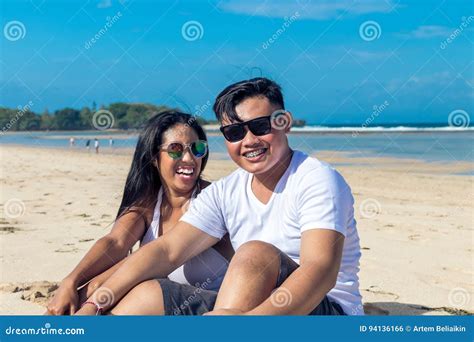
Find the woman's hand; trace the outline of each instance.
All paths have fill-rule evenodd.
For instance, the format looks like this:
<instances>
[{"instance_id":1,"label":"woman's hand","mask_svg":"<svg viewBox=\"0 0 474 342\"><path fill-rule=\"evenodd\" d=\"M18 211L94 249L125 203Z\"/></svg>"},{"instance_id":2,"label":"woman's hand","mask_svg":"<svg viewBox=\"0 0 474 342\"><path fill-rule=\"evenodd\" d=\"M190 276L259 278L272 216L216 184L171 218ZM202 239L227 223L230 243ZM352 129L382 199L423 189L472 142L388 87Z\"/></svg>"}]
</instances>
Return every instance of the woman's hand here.
<instances>
[{"instance_id":1,"label":"woman's hand","mask_svg":"<svg viewBox=\"0 0 474 342\"><path fill-rule=\"evenodd\" d=\"M95 315L99 314L97 306L94 305L90 302L86 302L76 313L76 315Z\"/></svg>"},{"instance_id":2,"label":"woman's hand","mask_svg":"<svg viewBox=\"0 0 474 342\"><path fill-rule=\"evenodd\" d=\"M48 305L46 315L62 315L73 314L77 311L79 302L79 297L76 285L72 281L64 280L56 292L53 298Z\"/></svg>"}]
</instances>

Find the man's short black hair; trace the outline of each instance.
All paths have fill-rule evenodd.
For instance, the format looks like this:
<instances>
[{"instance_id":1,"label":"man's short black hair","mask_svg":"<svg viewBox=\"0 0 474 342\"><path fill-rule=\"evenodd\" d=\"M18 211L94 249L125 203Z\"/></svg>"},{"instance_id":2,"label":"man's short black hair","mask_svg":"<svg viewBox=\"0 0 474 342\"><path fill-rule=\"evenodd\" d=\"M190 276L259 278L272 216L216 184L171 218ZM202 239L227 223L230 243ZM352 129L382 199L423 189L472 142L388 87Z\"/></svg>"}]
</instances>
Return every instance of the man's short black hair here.
<instances>
[{"instance_id":1,"label":"man's short black hair","mask_svg":"<svg viewBox=\"0 0 474 342\"><path fill-rule=\"evenodd\" d=\"M266 78L259 77L248 80L241 81L228 86L218 95L213 107L216 117L219 122L222 122L224 115L232 122L242 122L235 111L235 107L244 100L251 97L266 97L272 104L281 107L278 109L284 109L284 101L280 86L275 82Z\"/></svg>"}]
</instances>

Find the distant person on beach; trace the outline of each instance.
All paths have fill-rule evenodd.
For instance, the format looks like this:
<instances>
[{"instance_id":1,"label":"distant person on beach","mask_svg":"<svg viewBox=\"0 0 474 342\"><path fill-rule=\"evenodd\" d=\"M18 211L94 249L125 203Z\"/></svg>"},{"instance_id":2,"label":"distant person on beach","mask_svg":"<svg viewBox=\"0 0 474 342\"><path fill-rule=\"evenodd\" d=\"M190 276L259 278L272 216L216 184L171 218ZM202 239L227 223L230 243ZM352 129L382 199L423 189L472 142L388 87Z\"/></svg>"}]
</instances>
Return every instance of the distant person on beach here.
<instances>
[{"instance_id":1,"label":"distant person on beach","mask_svg":"<svg viewBox=\"0 0 474 342\"><path fill-rule=\"evenodd\" d=\"M104 281L116 271L134 245L140 241L140 249L149 247L154 241L170 234L178 222L190 201L195 200L203 188L207 187L210 183L202 179L201 175L207 163L208 151L206 134L200 125L189 115L174 111L166 111L150 118L139 137L129 173L126 180L122 199L114 225L110 233L98 240L69 275L63 280L48 307L47 314L57 315L74 314ZM229 261L234 253L227 236L211 248L205 249L179 267L166 278L150 281L143 287L138 289L153 293L161 287L165 288L173 281L181 285L183 293L186 297L197 296L203 304L200 309L202 313L211 310L214 304L215 295L208 296L208 290L218 290L224 277ZM122 304L112 310L113 314L133 313L146 306L147 297L137 300L133 291L129 293L133 301L122 300ZM194 238L192 235L179 237L185 239ZM144 315L153 311L143 311Z\"/></svg>"},{"instance_id":2,"label":"distant person on beach","mask_svg":"<svg viewBox=\"0 0 474 342\"><path fill-rule=\"evenodd\" d=\"M87 140L85 145L88 152L90 151L90 146L91 140L89 139Z\"/></svg>"},{"instance_id":3,"label":"distant person on beach","mask_svg":"<svg viewBox=\"0 0 474 342\"><path fill-rule=\"evenodd\" d=\"M112 148L113 148L114 142L114 141L111 137L109 140L109 147Z\"/></svg>"},{"instance_id":4,"label":"distant person on beach","mask_svg":"<svg viewBox=\"0 0 474 342\"><path fill-rule=\"evenodd\" d=\"M75 138L73 137L71 137L69 141L70 146L71 148L75 146Z\"/></svg>"},{"instance_id":5,"label":"distant person on beach","mask_svg":"<svg viewBox=\"0 0 474 342\"><path fill-rule=\"evenodd\" d=\"M100 153L99 152L99 146L100 146L99 142L97 138L95 138L94 141L94 146L96 154Z\"/></svg>"},{"instance_id":6,"label":"distant person on beach","mask_svg":"<svg viewBox=\"0 0 474 342\"><path fill-rule=\"evenodd\" d=\"M123 310L126 315L132 313L173 315L180 314L200 315L209 302L203 296L190 298L187 292L176 282L160 283L161 287L152 292L149 279L163 278L191 257L215 244L228 233L235 252L219 292L207 291L217 297L211 315L364 315L358 276L361 252L354 214L354 200L349 186L338 172L326 163L290 147L287 136L292 123L292 115L285 108L280 86L267 78L255 78L230 85L219 94L213 107L230 157L239 167L229 175L215 182L201 192L171 232L130 256L88 299L90 303L77 312L82 315L92 315L129 304L130 312ZM97 302L102 292L111 294L106 302Z\"/></svg>"}]
</instances>

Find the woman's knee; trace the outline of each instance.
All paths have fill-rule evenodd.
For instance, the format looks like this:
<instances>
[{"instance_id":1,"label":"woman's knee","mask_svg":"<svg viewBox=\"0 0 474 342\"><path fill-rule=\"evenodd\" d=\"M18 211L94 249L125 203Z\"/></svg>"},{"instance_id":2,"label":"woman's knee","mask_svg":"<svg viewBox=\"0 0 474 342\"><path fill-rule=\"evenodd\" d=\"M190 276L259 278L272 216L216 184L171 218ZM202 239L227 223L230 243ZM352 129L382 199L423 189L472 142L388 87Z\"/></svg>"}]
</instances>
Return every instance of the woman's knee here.
<instances>
[{"instance_id":1,"label":"woman's knee","mask_svg":"<svg viewBox=\"0 0 474 342\"><path fill-rule=\"evenodd\" d=\"M160 285L158 281L153 279L140 283L127 293L127 295L109 312L113 315L163 315L164 313L163 293Z\"/></svg>"}]
</instances>

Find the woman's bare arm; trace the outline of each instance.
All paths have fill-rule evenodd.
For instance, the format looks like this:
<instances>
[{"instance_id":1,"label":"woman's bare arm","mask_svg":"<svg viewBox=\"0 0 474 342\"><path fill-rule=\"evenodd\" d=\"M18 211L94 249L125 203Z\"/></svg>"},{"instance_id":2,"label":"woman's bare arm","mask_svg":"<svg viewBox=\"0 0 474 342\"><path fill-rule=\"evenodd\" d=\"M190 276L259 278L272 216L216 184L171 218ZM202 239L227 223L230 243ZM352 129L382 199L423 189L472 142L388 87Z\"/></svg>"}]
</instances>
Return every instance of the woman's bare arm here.
<instances>
[{"instance_id":1,"label":"woman's bare arm","mask_svg":"<svg viewBox=\"0 0 474 342\"><path fill-rule=\"evenodd\" d=\"M107 270L125 258L132 247L144 234L146 221L142 211L131 211L118 219L115 223L111 232L97 241L70 274L65 277L55 295L53 299L48 306L47 314L59 315L67 313L73 313L77 310L78 302L77 288L83 285L96 276ZM113 273L111 271L106 277Z\"/></svg>"}]
</instances>

